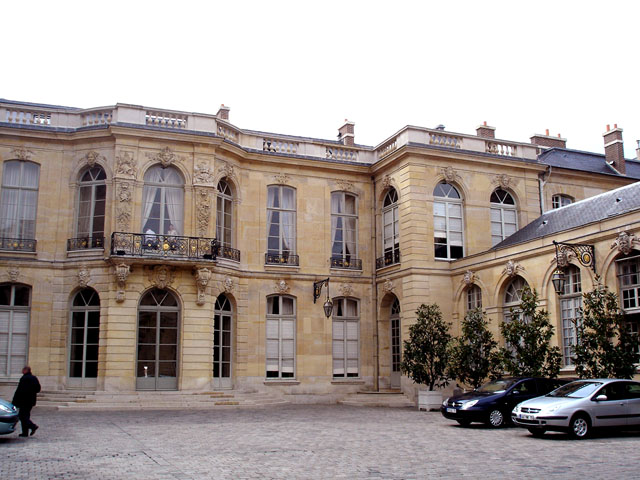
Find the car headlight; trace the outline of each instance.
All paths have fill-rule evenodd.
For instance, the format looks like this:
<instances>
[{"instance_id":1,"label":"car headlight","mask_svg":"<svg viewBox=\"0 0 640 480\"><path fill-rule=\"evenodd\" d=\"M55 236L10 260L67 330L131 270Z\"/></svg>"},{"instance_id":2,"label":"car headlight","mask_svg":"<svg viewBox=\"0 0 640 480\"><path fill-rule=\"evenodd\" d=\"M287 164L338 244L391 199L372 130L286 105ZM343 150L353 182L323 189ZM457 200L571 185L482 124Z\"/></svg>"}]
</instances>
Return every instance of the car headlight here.
<instances>
[{"instance_id":1,"label":"car headlight","mask_svg":"<svg viewBox=\"0 0 640 480\"><path fill-rule=\"evenodd\" d=\"M8 413L15 413L13 408L5 406L6 405L0 405L0 411Z\"/></svg>"},{"instance_id":2,"label":"car headlight","mask_svg":"<svg viewBox=\"0 0 640 480\"><path fill-rule=\"evenodd\" d=\"M471 400L473 401L466 402L463 404L461 408L464 410L465 410L472 407L478 403L478 400Z\"/></svg>"},{"instance_id":3,"label":"car headlight","mask_svg":"<svg viewBox=\"0 0 640 480\"><path fill-rule=\"evenodd\" d=\"M447 397L447 399L446 397L442 403L443 406L446 406L449 399L449 397Z\"/></svg>"},{"instance_id":4,"label":"car headlight","mask_svg":"<svg viewBox=\"0 0 640 480\"><path fill-rule=\"evenodd\" d=\"M520 411L520 406L518 405L513 409L513 413L519 413Z\"/></svg>"}]
</instances>

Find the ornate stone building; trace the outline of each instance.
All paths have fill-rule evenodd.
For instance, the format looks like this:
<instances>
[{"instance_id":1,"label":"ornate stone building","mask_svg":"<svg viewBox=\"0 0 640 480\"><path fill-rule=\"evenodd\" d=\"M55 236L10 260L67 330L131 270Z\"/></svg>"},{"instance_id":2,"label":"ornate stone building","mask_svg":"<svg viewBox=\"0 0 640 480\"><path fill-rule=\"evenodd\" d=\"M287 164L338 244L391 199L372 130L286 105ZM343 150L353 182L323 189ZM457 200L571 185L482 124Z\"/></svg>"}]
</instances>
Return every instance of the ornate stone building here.
<instances>
[{"instance_id":1,"label":"ornate stone building","mask_svg":"<svg viewBox=\"0 0 640 480\"><path fill-rule=\"evenodd\" d=\"M78 109L0 100L0 384L13 388L24 363L29 362L47 388L115 391L236 389L335 399L352 392L388 388L411 390L414 386L398 372L401 344L421 302L438 302L456 334L465 309L480 304L489 312L494 330L525 282L537 289L557 324L557 344L571 346L566 316L576 308L575 293L591 286L594 276L569 255L569 293L557 299L548 279L556 267L553 240L593 243L600 275L620 292L628 312L638 312L638 261L640 208L630 200L585 221L581 201L640 180L640 162L622 156L620 128L605 133L606 156L567 150L564 139L538 134L528 144L495 139L495 128L483 125L472 135L407 126L374 147L355 144L353 123L346 122L335 141L242 130L229 122L229 109L224 106L213 116L119 104L112 107ZM550 234L530 226L533 221L556 225ZM316 303L314 284L329 277ZM322 308L327 297L334 306L328 319Z\"/></svg>"}]
</instances>

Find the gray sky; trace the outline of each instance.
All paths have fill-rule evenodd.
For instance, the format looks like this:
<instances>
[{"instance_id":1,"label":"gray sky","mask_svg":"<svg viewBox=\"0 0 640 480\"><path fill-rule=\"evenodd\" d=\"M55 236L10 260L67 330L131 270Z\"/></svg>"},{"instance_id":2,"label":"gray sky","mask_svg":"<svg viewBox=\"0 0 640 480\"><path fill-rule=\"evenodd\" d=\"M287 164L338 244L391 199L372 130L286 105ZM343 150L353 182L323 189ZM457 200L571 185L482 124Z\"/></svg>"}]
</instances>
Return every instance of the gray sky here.
<instances>
[{"instance_id":1,"label":"gray sky","mask_svg":"<svg viewBox=\"0 0 640 480\"><path fill-rule=\"evenodd\" d=\"M639 88L640 2L633 0L565 1L321 1L159 1L113 0L109 2L35 0L2 3L2 71L0 75L0 98L81 107L93 107L123 103L216 114L221 102L231 107L230 120L240 128L333 139L345 118L356 123L356 143L376 145L407 124L432 127L443 123L449 131L473 134L482 121L496 127L497 138L527 142L533 133L563 134L571 148L602 153L605 125L617 123L624 131L626 158L636 158L636 139L640 139Z\"/></svg>"}]
</instances>

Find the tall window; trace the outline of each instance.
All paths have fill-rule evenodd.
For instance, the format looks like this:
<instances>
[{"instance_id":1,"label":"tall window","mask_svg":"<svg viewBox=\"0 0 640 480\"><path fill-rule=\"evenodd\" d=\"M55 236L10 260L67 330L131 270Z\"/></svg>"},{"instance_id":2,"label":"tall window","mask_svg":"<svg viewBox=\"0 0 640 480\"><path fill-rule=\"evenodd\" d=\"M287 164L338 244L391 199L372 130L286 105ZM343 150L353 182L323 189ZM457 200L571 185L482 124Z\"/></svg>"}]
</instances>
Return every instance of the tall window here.
<instances>
[{"instance_id":1,"label":"tall window","mask_svg":"<svg viewBox=\"0 0 640 480\"><path fill-rule=\"evenodd\" d=\"M333 341L333 377L339 378L354 377L359 377L359 304L357 300L349 298L339 298L334 300L332 337Z\"/></svg>"},{"instance_id":2,"label":"tall window","mask_svg":"<svg viewBox=\"0 0 640 480\"><path fill-rule=\"evenodd\" d=\"M222 246L231 247L233 241L232 237L233 207L233 197L231 187L224 178L218 184L216 228L216 237Z\"/></svg>"},{"instance_id":3,"label":"tall window","mask_svg":"<svg viewBox=\"0 0 640 480\"><path fill-rule=\"evenodd\" d=\"M296 197L294 188L284 186L275 185L268 187L267 212L267 263L290 263L290 256L295 255L296 249Z\"/></svg>"},{"instance_id":4,"label":"tall window","mask_svg":"<svg viewBox=\"0 0 640 480\"><path fill-rule=\"evenodd\" d=\"M164 168L158 165L150 168L144 175L143 206L142 224L143 232L149 234L168 234L183 235L184 204L184 181L178 170L172 167Z\"/></svg>"},{"instance_id":5,"label":"tall window","mask_svg":"<svg viewBox=\"0 0 640 480\"><path fill-rule=\"evenodd\" d=\"M480 287L474 284L469 287L466 292L467 294L467 311L482 307L482 293Z\"/></svg>"},{"instance_id":6,"label":"tall window","mask_svg":"<svg viewBox=\"0 0 640 480\"><path fill-rule=\"evenodd\" d=\"M559 194L557 194L552 196L552 208L555 209L566 206L571 204L575 201L574 200L573 198L567 195Z\"/></svg>"},{"instance_id":7,"label":"tall window","mask_svg":"<svg viewBox=\"0 0 640 480\"><path fill-rule=\"evenodd\" d=\"M351 266L353 260L357 259L357 229L358 225L357 202L357 197L353 194L342 192L335 192L331 194L331 221L332 243L332 251L331 256L332 266L347 267Z\"/></svg>"},{"instance_id":8,"label":"tall window","mask_svg":"<svg viewBox=\"0 0 640 480\"><path fill-rule=\"evenodd\" d=\"M640 312L640 255L622 259L617 261L617 266L621 297L622 308L626 314L635 313Z\"/></svg>"},{"instance_id":9,"label":"tall window","mask_svg":"<svg viewBox=\"0 0 640 480\"><path fill-rule=\"evenodd\" d=\"M100 318L100 300L97 292L91 288L86 288L75 294L71 311L71 336L70 343L69 376L80 378L96 378L98 369L98 353Z\"/></svg>"},{"instance_id":10,"label":"tall window","mask_svg":"<svg viewBox=\"0 0 640 480\"><path fill-rule=\"evenodd\" d=\"M395 189L391 188L386 194L383 201L383 238L384 260L385 265L399 262L399 231L398 208L398 196Z\"/></svg>"},{"instance_id":11,"label":"tall window","mask_svg":"<svg viewBox=\"0 0 640 480\"><path fill-rule=\"evenodd\" d=\"M434 238L435 258L442 259L456 259L463 257L463 229L462 202L460 194L455 187L445 182L440 182L433 191L434 201Z\"/></svg>"},{"instance_id":12,"label":"tall window","mask_svg":"<svg viewBox=\"0 0 640 480\"><path fill-rule=\"evenodd\" d=\"M574 353L574 347L577 343L576 323L580 317L580 309L582 305L581 297L581 276L579 268L570 265L565 272L565 283L564 290L560 298L560 302L562 326L562 344L563 362L564 366L572 366L573 362L572 357Z\"/></svg>"},{"instance_id":13,"label":"tall window","mask_svg":"<svg viewBox=\"0 0 640 480\"><path fill-rule=\"evenodd\" d=\"M13 160L5 162L3 167L2 190L0 201L0 236L4 238L23 239L35 239L35 228L40 166L32 162Z\"/></svg>"},{"instance_id":14,"label":"tall window","mask_svg":"<svg viewBox=\"0 0 640 480\"><path fill-rule=\"evenodd\" d=\"M79 184L77 211L76 238L87 238L86 248L90 248L103 246L105 212L106 192L106 176L104 171L100 166L96 166L84 172L81 176Z\"/></svg>"},{"instance_id":15,"label":"tall window","mask_svg":"<svg viewBox=\"0 0 640 480\"><path fill-rule=\"evenodd\" d=\"M509 236L516 232L517 228L517 215L515 201L509 192L501 189L496 189L492 194L490 199L491 205L490 213L491 217L491 226L492 246L496 245Z\"/></svg>"},{"instance_id":16,"label":"tall window","mask_svg":"<svg viewBox=\"0 0 640 480\"><path fill-rule=\"evenodd\" d=\"M20 375L22 369L27 363L28 340L31 288L25 285L9 284L0 285L0 376L15 376Z\"/></svg>"},{"instance_id":17,"label":"tall window","mask_svg":"<svg viewBox=\"0 0 640 480\"><path fill-rule=\"evenodd\" d=\"M266 335L266 378L295 378L296 326L295 299L287 296L269 296L267 300Z\"/></svg>"},{"instance_id":18,"label":"tall window","mask_svg":"<svg viewBox=\"0 0 640 480\"><path fill-rule=\"evenodd\" d=\"M216 299L214 315L214 340L213 363L213 375L214 379L227 378L231 377L231 348L232 308L231 303L225 295L221 294Z\"/></svg>"},{"instance_id":19,"label":"tall window","mask_svg":"<svg viewBox=\"0 0 640 480\"><path fill-rule=\"evenodd\" d=\"M504 322L509 322L512 317L511 309L517 311L521 303L522 299L523 290L525 286L528 286L527 282L520 276L516 276L506 288L503 309Z\"/></svg>"},{"instance_id":20,"label":"tall window","mask_svg":"<svg viewBox=\"0 0 640 480\"><path fill-rule=\"evenodd\" d=\"M400 369L401 361L401 342L400 319L400 305L399 300L395 298L390 310L391 336L391 367L392 374L400 375L401 367ZM396 385L392 385L394 388Z\"/></svg>"}]
</instances>

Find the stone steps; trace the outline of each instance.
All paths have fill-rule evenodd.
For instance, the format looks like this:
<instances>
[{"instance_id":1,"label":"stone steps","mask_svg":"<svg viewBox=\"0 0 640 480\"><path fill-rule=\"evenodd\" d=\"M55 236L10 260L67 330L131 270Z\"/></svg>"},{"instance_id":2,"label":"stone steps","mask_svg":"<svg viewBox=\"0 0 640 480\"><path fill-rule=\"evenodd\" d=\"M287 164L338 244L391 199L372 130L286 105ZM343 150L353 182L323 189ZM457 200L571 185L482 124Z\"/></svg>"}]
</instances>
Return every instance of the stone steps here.
<instances>
[{"instance_id":1,"label":"stone steps","mask_svg":"<svg viewBox=\"0 0 640 480\"><path fill-rule=\"evenodd\" d=\"M355 394L350 394L337 403L353 406L374 407L410 408L415 408L415 402L406 397L402 392L394 390L382 390L379 392L359 392Z\"/></svg>"}]
</instances>

